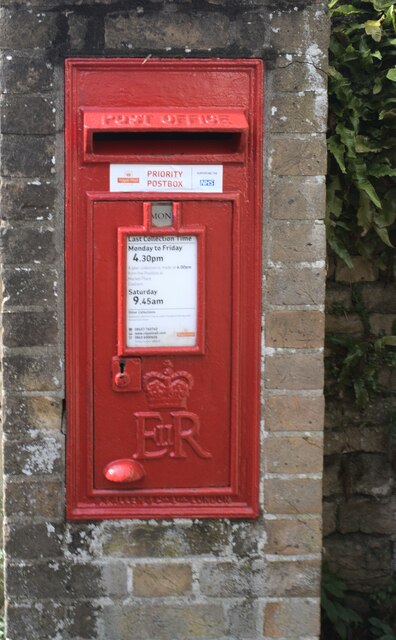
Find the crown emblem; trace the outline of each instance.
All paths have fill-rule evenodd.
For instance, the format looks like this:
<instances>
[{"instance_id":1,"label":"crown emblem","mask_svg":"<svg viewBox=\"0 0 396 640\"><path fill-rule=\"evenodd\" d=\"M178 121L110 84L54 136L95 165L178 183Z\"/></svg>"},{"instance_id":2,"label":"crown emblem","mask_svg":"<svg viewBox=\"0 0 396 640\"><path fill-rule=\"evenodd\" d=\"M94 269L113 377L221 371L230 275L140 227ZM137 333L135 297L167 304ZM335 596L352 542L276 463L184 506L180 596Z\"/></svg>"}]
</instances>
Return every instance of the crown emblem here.
<instances>
[{"instance_id":1,"label":"crown emblem","mask_svg":"<svg viewBox=\"0 0 396 640\"><path fill-rule=\"evenodd\" d=\"M143 376L143 388L146 394L149 407L154 409L167 408L186 408L189 393L193 386L193 378L191 374L185 371L174 371L172 361L166 360L163 364L163 372L153 371L149 372Z\"/></svg>"}]
</instances>

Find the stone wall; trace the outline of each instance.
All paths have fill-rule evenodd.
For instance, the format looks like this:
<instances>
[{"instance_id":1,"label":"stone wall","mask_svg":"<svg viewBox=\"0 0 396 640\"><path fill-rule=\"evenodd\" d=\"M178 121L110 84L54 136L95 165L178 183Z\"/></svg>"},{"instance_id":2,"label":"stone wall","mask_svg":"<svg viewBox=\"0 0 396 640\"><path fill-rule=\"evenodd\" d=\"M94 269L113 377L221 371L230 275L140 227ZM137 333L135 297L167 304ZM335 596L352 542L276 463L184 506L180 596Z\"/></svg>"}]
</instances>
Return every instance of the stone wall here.
<instances>
[{"instance_id":1,"label":"stone wall","mask_svg":"<svg viewBox=\"0 0 396 640\"><path fill-rule=\"evenodd\" d=\"M343 580L354 595L353 605L365 613L368 603L367 594L374 594L387 585L394 573L396 533L396 495L394 478L395 458L395 436L389 411L395 410L395 399L391 397L395 390L395 376L386 366L380 373L379 381L386 391L360 409L351 400L350 396L331 398L327 401L325 438L324 517L325 552L331 569ZM352 302L353 287L358 292L370 323L371 336L366 334L366 339L374 339L384 333L390 334L396 317L396 287L379 276L363 258L354 258L354 269L349 269L341 262L330 269L326 300L326 329L341 336L360 337L364 335L363 323Z\"/></svg>"},{"instance_id":2,"label":"stone wall","mask_svg":"<svg viewBox=\"0 0 396 640\"><path fill-rule=\"evenodd\" d=\"M319 589L321 544L322 382L324 275L324 194L328 23L324 1L214 0L145 0L2 0L1 28L3 53L2 142L3 370L7 637L11 640L30 638L119 640L260 639L314 640L319 634ZM64 515L64 440L67 429L67 409L64 405L63 286L63 61L66 56L259 57L266 59L263 321L263 397L261 514L257 521L179 520L66 523Z\"/></svg>"}]
</instances>

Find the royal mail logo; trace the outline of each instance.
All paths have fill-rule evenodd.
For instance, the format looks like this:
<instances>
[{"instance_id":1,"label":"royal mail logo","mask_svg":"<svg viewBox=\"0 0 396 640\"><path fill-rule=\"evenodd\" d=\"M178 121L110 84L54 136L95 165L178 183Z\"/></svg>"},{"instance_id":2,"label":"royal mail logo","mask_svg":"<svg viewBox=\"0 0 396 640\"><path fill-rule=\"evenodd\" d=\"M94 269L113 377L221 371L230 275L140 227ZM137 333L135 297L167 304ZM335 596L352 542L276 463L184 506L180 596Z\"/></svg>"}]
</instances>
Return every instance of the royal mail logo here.
<instances>
[{"instance_id":1,"label":"royal mail logo","mask_svg":"<svg viewBox=\"0 0 396 640\"><path fill-rule=\"evenodd\" d=\"M140 183L140 178L132 176L134 175L130 172L126 172L125 175L117 178L117 182L119 183L136 184Z\"/></svg>"}]
</instances>

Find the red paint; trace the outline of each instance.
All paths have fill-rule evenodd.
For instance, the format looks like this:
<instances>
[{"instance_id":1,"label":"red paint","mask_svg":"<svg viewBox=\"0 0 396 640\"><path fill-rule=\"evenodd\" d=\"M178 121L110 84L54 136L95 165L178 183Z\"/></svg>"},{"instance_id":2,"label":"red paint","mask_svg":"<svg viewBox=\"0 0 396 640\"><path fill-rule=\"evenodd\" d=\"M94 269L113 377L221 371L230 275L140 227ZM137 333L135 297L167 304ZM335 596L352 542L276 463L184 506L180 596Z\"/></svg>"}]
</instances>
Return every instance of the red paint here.
<instances>
[{"instance_id":1,"label":"red paint","mask_svg":"<svg viewBox=\"0 0 396 640\"><path fill-rule=\"evenodd\" d=\"M261 128L262 72L260 60L151 60L69 60L66 66L66 126L67 207L66 242L67 382L68 431L67 442L67 510L70 519L194 516L199 517L256 517L258 509L261 255ZM172 238L180 244L192 236L197 240L197 324L192 346L130 347L126 332L127 273L126 268L127 238ZM224 193L109 193L109 162L137 164L224 164ZM151 223L151 204L155 202L172 202L173 216L171 227L154 227Z\"/></svg>"}]
</instances>

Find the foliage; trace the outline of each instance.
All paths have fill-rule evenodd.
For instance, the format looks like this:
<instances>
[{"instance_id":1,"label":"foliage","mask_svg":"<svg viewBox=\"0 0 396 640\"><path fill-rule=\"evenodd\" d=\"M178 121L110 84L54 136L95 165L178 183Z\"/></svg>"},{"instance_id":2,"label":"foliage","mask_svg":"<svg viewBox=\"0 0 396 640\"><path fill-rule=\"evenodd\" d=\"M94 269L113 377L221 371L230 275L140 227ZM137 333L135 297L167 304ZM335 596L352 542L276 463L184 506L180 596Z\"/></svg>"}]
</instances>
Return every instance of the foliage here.
<instances>
[{"instance_id":1,"label":"foliage","mask_svg":"<svg viewBox=\"0 0 396 640\"><path fill-rule=\"evenodd\" d=\"M358 406L365 406L374 395L382 393L385 389L380 382L380 374L385 369L396 370L396 353L393 349L396 345L396 326L393 326L393 335L375 335L371 328L370 319L361 297L359 285L352 285L352 312L358 315L361 320L363 328L363 335L357 336L352 336L329 333L326 338L327 344L331 351L331 357L326 359L327 377L327 392L342 398L349 395L354 398ZM348 309L343 311L348 314ZM343 312L339 308L338 313Z\"/></svg>"},{"instance_id":2,"label":"foliage","mask_svg":"<svg viewBox=\"0 0 396 640\"><path fill-rule=\"evenodd\" d=\"M322 616L322 626L324 630L329 627L336 632L338 637L342 640L347 640L350 630L362 621L358 614L344 604L346 585L331 572L325 563L322 570L321 596Z\"/></svg>"},{"instance_id":3,"label":"foliage","mask_svg":"<svg viewBox=\"0 0 396 640\"><path fill-rule=\"evenodd\" d=\"M396 4L391 0L331 0L330 5L332 24L330 48L329 92L330 108L328 145L329 153L329 168L327 210L327 222L328 242L333 251L351 267L353 263L353 255L361 255L374 262L379 269L390 273L395 270L394 247L396 240L396 188L395 184L396 168Z\"/></svg>"},{"instance_id":4,"label":"foliage","mask_svg":"<svg viewBox=\"0 0 396 640\"><path fill-rule=\"evenodd\" d=\"M372 616L369 620L371 626L370 630L374 637L378 640L396 640L396 636L391 627L382 621Z\"/></svg>"}]
</instances>

